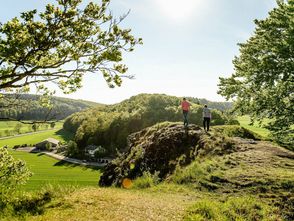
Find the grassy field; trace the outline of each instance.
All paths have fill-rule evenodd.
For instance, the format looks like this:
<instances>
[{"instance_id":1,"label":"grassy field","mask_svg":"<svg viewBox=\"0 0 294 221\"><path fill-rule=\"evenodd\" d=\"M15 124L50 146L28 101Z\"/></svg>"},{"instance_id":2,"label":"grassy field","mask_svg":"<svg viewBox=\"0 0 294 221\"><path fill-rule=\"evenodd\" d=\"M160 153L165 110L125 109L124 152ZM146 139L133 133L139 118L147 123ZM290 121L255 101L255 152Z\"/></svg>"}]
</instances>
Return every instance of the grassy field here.
<instances>
[{"instance_id":1,"label":"grassy field","mask_svg":"<svg viewBox=\"0 0 294 221\"><path fill-rule=\"evenodd\" d=\"M40 190L44 186L50 184L54 186L59 185L92 186L96 186L100 175L100 169L95 169L83 167L57 160L42 154L38 154L16 151L10 149L10 153L17 159L24 160L27 164L28 168L33 172L33 176L29 180L27 184L23 188L26 190ZM57 139L63 142L72 139L72 134L69 133L61 129L56 129L52 130L44 131L32 134L22 135L18 137L14 137L6 139L0 140L0 146L8 145L11 149L14 145L29 144L34 144L39 142L50 137ZM14 125L10 122L7 122L9 127ZM61 124L56 127L60 128Z\"/></svg>"},{"instance_id":2,"label":"grassy field","mask_svg":"<svg viewBox=\"0 0 294 221\"><path fill-rule=\"evenodd\" d=\"M54 138L62 142L72 139L72 134L62 129L54 129L56 130L52 130L44 131L32 134L22 135L18 137L13 137L5 139L0 140L0 146L3 146L8 145L8 147L13 147L14 145L29 144L33 144L33 145L41 141L50 137L50 138Z\"/></svg>"},{"instance_id":3,"label":"grassy field","mask_svg":"<svg viewBox=\"0 0 294 221\"><path fill-rule=\"evenodd\" d=\"M249 125L250 123L250 117L248 116L241 116L236 119L239 121L240 125L247 129L251 130L256 133L260 135L265 138L269 136L270 133L269 130L268 130L264 128L259 126L258 123L256 123L253 125Z\"/></svg>"},{"instance_id":4,"label":"grassy field","mask_svg":"<svg viewBox=\"0 0 294 221\"><path fill-rule=\"evenodd\" d=\"M27 184L23 188L26 190L40 190L44 186L49 184L56 185L64 185L87 186L96 186L100 175L100 170L79 166L61 161L56 160L43 154L37 153L31 153L16 151L11 150L10 152L16 159L20 159L26 161L27 165L31 172L33 172L33 176L29 180Z\"/></svg>"},{"instance_id":5,"label":"grassy field","mask_svg":"<svg viewBox=\"0 0 294 221\"><path fill-rule=\"evenodd\" d=\"M18 124L21 126L20 129L20 134L31 132L33 131L32 129L32 125L30 124L21 124L20 122L14 121L0 121L0 137L2 137L17 134L17 133L15 130L16 125ZM45 124L39 126L38 130L43 130L50 129L50 126ZM63 125L63 122L56 122L55 129L61 129Z\"/></svg>"}]
</instances>

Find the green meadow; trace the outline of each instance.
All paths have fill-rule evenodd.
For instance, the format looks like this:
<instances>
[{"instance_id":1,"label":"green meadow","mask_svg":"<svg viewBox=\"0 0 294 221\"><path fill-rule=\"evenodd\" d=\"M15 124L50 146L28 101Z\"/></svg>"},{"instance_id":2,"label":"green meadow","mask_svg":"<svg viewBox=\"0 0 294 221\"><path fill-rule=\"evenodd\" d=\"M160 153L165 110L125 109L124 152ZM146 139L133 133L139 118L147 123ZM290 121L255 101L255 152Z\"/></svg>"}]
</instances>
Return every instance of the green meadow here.
<instances>
[{"instance_id":1,"label":"green meadow","mask_svg":"<svg viewBox=\"0 0 294 221\"><path fill-rule=\"evenodd\" d=\"M30 153L26 152L16 151L9 149L14 158L24 160L32 173L33 171L33 176L29 180L26 185L23 186L23 189L28 190L40 190L44 186L50 184L54 186L61 185L88 186L96 186L100 175L100 170L96 168L89 168L68 163L64 161L60 161L47 156L41 153ZM14 145L29 144L34 144L39 142L50 137L57 139L63 142L70 140L73 135L61 129L55 129L26 135L22 135L18 137L14 137L6 139L0 140L0 146L8 145L11 149Z\"/></svg>"},{"instance_id":2,"label":"green meadow","mask_svg":"<svg viewBox=\"0 0 294 221\"><path fill-rule=\"evenodd\" d=\"M54 129L56 130L51 130L43 131L31 134L16 136L18 137L13 137L5 139L0 139L0 146L4 146L7 145L8 147L12 147L15 145L19 145L26 144L30 145L31 144L33 145L41 141L50 137L50 138L54 138L62 142L68 141L68 140L72 139L72 134L62 129Z\"/></svg>"},{"instance_id":3,"label":"green meadow","mask_svg":"<svg viewBox=\"0 0 294 221\"><path fill-rule=\"evenodd\" d=\"M18 134L15 130L16 125L20 124L19 134L30 133L28 132L33 132L32 125L33 124L23 124L17 121L0 121L0 137L9 136L13 135ZM37 131L41 131L50 129L50 125L46 124L40 124L38 129L37 130ZM54 129L61 129L63 125L63 122L56 122Z\"/></svg>"},{"instance_id":4,"label":"green meadow","mask_svg":"<svg viewBox=\"0 0 294 221\"><path fill-rule=\"evenodd\" d=\"M50 184L54 186L61 185L87 186L96 186L100 175L100 170L95 168L89 168L68 163L64 161L60 161L47 156L41 153L30 153L18 151L11 150L10 152L15 159L20 159L26 162L28 167L33 174L33 175L29 180L23 187L23 189L33 191L38 191L43 187Z\"/></svg>"},{"instance_id":5,"label":"green meadow","mask_svg":"<svg viewBox=\"0 0 294 221\"><path fill-rule=\"evenodd\" d=\"M239 120L240 126L241 126L254 132L265 138L269 137L270 131L260 125L256 122L252 125L250 125L250 117L246 115L245 116L241 116L237 117L238 122ZM266 124L268 121L269 120L265 120L263 124Z\"/></svg>"}]
</instances>

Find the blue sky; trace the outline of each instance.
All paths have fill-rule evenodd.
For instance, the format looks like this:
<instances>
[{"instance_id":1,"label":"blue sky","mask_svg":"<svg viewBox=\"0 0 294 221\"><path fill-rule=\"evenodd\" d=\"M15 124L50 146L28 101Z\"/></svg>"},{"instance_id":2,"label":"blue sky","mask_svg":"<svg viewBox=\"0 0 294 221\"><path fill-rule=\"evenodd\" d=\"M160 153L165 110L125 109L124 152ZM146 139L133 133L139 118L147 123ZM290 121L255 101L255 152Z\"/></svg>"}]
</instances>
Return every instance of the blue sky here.
<instances>
[{"instance_id":1,"label":"blue sky","mask_svg":"<svg viewBox=\"0 0 294 221\"><path fill-rule=\"evenodd\" d=\"M217 95L217 85L219 76L230 76L233 71L232 59L238 54L237 42L245 42L253 33L255 26L253 20L265 18L270 10L277 5L275 0L146 0L112 0L110 8L114 15L119 16L126 12L132 10L121 26L132 28L132 33L137 37L143 37L144 44L137 47L135 51L125 55L124 60L129 68L129 73L135 75L135 80L125 80L121 88L109 89L99 73L86 76L83 82L83 88L71 95L64 95L59 91L56 95L67 97L94 101L104 103L114 103L140 93L162 93L179 96L192 96L217 101L225 101L221 96ZM13 17L18 16L20 12L35 8L42 11L46 3L55 2L51 0L38 1L34 0L1 0L0 19L2 23Z\"/></svg>"}]
</instances>

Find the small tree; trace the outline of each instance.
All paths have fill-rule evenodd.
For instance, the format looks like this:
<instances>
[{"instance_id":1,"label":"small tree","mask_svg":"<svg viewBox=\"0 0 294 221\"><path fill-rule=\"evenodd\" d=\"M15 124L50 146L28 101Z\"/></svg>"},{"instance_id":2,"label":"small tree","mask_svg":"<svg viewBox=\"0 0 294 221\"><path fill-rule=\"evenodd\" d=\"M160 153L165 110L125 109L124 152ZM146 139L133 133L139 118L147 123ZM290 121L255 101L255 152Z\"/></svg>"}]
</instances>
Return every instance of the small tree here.
<instances>
[{"instance_id":1,"label":"small tree","mask_svg":"<svg viewBox=\"0 0 294 221\"><path fill-rule=\"evenodd\" d=\"M51 122L50 124L50 128L53 129L54 129L54 128L56 124L55 122Z\"/></svg>"},{"instance_id":2,"label":"small tree","mask_svg":"<svg viewBox=\"0 0 294 221\"><path fill-rule=\"evenodd\" d=\"M39 126L38 124L33 124L32 127L33 131L36 132L38 130Z\"/></svg>"},{"instance_id":3,"label":"small tree","mask_svg":"<svg viewBox=\"0 0 294 221\"><path fill-rule=\"evenodd\" d=\"M7 129L5 130L4 131L5 136L10 136L11 132L10 134L10 130Z\"/></svg>"},{"instance_id":4,"label":"small tree","mask_svg":"<svg viewBox=\"0 0 294 221\"><path fill-rule=\"evenodd\" d=\"M0 147L0 205L2 202L2 204L9 200L11 198L11 194L16 190L18 186L25 183L32 174L27 168L25 162L20 160L16 160L9 154L7 149L2 147Z\"/></svg>"},{"instance_id":5,"label":"small tree","mask_svg":"<svg viewBox=\"0 0 294 221\"><path fill-rule=\"evenodd\" d=\"M71 156L77 156L79 152L77 144L73 141L69 141L67 147L67 156L73 157Z\"/></svg>"},{"instance_id":6,"label":"small tree","mask_svg":"<svg viewBox=\"0 0 294 221\"><path fill-rule=\"evenodd\" d=\"M17 123L14 128L14 130L17 134L21 134L20 133L22 127L22 124L21 123Z\"/></svg>"}]
</instances>

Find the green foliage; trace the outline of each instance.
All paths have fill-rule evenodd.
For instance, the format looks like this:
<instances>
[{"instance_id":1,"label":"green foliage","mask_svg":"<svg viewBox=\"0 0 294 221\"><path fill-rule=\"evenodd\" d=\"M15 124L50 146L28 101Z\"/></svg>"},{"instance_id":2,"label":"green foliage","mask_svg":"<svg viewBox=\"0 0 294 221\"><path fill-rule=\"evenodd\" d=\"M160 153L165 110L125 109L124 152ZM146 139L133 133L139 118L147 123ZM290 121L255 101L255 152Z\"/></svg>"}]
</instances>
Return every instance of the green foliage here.
<instances>
[{"instance_id":1,"label":"green foliage","mask_svg":"<svg viewBox=\"0 0 294 221\"><path fill-rule=\"evenodd\" d=\"M77 145L75 142L70 140L67 145L66 154L67 156L72 157L77 156L79 152Z\"/></svg>"},{"instance_id":2,"label":"green foliage","mask_svg":"<svg viewBox=\"0 0 294 221\"><path fill-rule=\"evenodd\" d=\"M0 101L0 109L0 118L6 119L8 118L25 121L30 120L37 120L41 121L45 119L48 121L57 120L61 120L76 112L81 111L90 107L96 107L103 106L102 104L80 100L76 100L72 99L57 97L51 97L50 102L52 106L48 108L41 105L39 101L41 98L41 96L28 94L5 94ZM54 121L50 125L51 128L54 128ZM12 103L15 105L8 105Z\"/></svg>"},{"instance_id":3,"label":"green foliage","mask_svg":"<svg viewBox=\"0 0 294 221\"><path fill-rule=\"evenodd\" d=\"M268 120L266 119L265 118L261 124L260 124L256 122L253 124L248 115L244 115L246 116L241 116L237 117L237 119L242 127L243 127L256 133L265 138L268 138L270 134L270 131L264 127L267 125Z\"/></svg>"},{"instance_id":4,"label":"green foliage","mask_svg":"<svg viewBox=\"0 0 294 221\"><path fill-rule=\"evenodd\" d=\"M51 151L52 149L52 144L48 142L47 142L45 146L47 151Z\"/></svg>"},{"instance_id":5,"label":"green foliage","mask_svg":"<svg viewBox=\"0 0 294 221\"><path fill-rule=\"evenodd\" d=\"M98 147L97 148L94 153L95 158L102 158L108 156L108 153L106 149L100 146Z\"/></svg>"},{"instance_id":6,"label":"green foliage","mask_svg":"<svg viewBox=\"0 0 294 221\"><path fill-rule=\"evenodd\" d=\"M1 209L1 204L4 203L9 200L10 194L14 192L20 184L25 184L28 179L32 174L27 168L25 162L20 160L16 160L9 154L7 149L2 147L0 147L0 207Z\"/></svg>"},{"instance_id":7,"label":"green foliage","mask_svg":"<svg viewBox=\"0 0 294 221\"><path fill-rule=\"evenodd\" d=\"M53 92L46 87L45 83L54 81L66 94L75 91L81 87L81 82L84 75L88 73L99 72L101 73L110 87L120 86L122 82L121 76L127 72L127 67L121 63L124 51L129 52L134 50L135 45L143 43L141 38L137 39L131 35L131 29L124 29L119 26L126 15L116 19L107 11L111 0L104 0L98 4L90 1L87 5L82 4L82 0L77 0L65 1L59 0L52 4L48 4L43 12L37 13L37 9L21 13L20 19L16 17L5 23L0 25L0 88L8 90L15 89L19 92L27 93L30 89L30 85L36 85L38 91L47 96L41 98L44 104L49 104L45 101Z\"/></svg>"},{"instance_id":8,"label":"green foliage","mask_svg":"<svg viewBox=\"0 0 294 221\"><path fill-rule=\"evenodd\" d=\"M243 221L269 221L280 220L279 212L277 208L271 207L257 199L249 197L232 197L223 202L222 202L205 199L197 202L187 210L185 217L185 221L198 221L215 220L230 221L234 220Z\"/></svg>"},{"instance_id":9,"label":"green foliage","mask_svg":"<svg viewBox=\"0 0 294 221\"><path fill-rule=\"evenodd\" d=\"M171 178L171 181L176 183L179 184L183 184L196 183L198 184L205 179L208 174L208 169L210 172L211 165L210 161L205 167L205 164L201 164L197 161L195 161L186 167L182 168L178 165L176 169Z\"/></svg>"},{"instance_id":10,"label":"green foliage","mask_svg":"<svg viewBox=\"0 0 294 221\"><path fill-rule=\"evenodd\" d=\"M56 124L57 123L53 122L50 124L50 128L53 129L54 129L54 128Z\"/></svg>"},{"instance_id":11,"label":"green foliage","mask_svg":"<svg viewBox=\"0 0 294 221\"><path fill-rule=\"evenodd\" d=\"M22 127L22 124L21 123L17 123L14 128L14 130L15 130L17 134L19 134Z\"/></svg>"},{"instance_id":12,"label":"green foliage","mask_svg":"<svg viewBox=\"0 0 294 221\"><path fill-rule=\"evenodd\" d=\"M294 0L277 1L278 7L273 9L269 14L268 18L255 21L257 27L254 34L246 43L240 44L240 55L233 60L235 71L230 78L220 78L219 89L219 93L229 99L235 99L235 109L243 114L248 114L254 119L260 121L267 117L271 120L268 128L280 139L279 133L293 137L286 142L294 143L293 136L294 130L290 127L294 124L294 98L293 94L294 88L294 68L293 64L294 54L294 21L293 16L294 4Z\"/></svg>"},{"instance_id":13,"label":"green foliage","mask_svg":"<svg viewBox=\"0 0 294 221\"><path fill-rule=\"evenodd\" d=\"M177 97L158 94L140 94L118 104L101 107L95 109L91 109L78 113L74 114L65 120L64 127L67 130L75 133L75 140L79 147L85 147L86 145L93 144L104 147L110 152L115 152L115 149L124 149L126 146L127 136L142 129L153 125L160 122L168 121L175 122L182 121L183 117L180 105L181 99ZM189 119L190 123L202 125L202 106L192 103ZM213 119L211 123L213 125L220 125L225 123L226 118L220 111L214 110L212 112Z\"/></svg>"},{"instance_id":14,"label":"green foliage","mask_svg":"<svg viewBox=\"0 0 294 221\"><path fill-rule=\"evenodd\" d=\"M215 132L220 133L226 136L231 137L238 137L250 139L259 140L261 139L261 136L251 130L245 128L240 126L234 125L225 125L221 126L215 126L212 130Z\"/></svg>"},{"instance_id":15,"label":"green foliage","mask_svg":"<svg viewBox=\"0 0 294 221\"><path fill-rule=\"evenodd\" d=\"M134 180L133 185L132 187L136 189L140 189L149 188L154 186L158 184L159 184L160 179L159 176L159 172L154 172L156 173L152 174L148 171L144 171L142 176Z\"/></svg>"}]
</instances>

